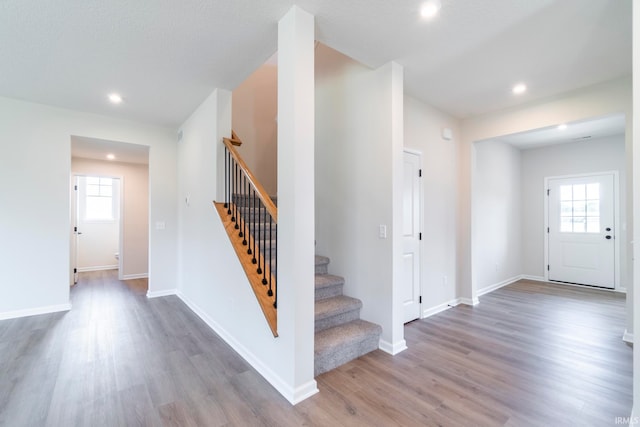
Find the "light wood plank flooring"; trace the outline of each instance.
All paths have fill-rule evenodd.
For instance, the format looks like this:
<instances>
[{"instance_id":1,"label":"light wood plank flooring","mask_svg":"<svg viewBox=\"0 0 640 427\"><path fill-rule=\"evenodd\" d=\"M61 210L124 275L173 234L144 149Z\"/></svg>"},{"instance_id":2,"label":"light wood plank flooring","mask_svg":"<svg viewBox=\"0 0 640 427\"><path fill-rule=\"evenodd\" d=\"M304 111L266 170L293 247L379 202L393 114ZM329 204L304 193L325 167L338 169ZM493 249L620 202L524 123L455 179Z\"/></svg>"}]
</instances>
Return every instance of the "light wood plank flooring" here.
<instances>
[{"instance_id":1,"label":"light wood plank flooring","mask_svg":"<svg viewBox=\"0 0 640 427\"><path fill-rule=\"evenodd\" d=\"M405 332L409 349L394 357L378 350L317 378L320 393L294 407L282 397L175 296L146 300L146 280L119 282L113 272L82 273L80 282L72 291L72 312L0 321L0 426L304 426L614 426L616 417L630 416L632 391L631 348L620 340L624 327L624 297L607 292L522 281L482 297L477 307L459 306L425 320L407 324Z\"/></svg>"}]
</instances>

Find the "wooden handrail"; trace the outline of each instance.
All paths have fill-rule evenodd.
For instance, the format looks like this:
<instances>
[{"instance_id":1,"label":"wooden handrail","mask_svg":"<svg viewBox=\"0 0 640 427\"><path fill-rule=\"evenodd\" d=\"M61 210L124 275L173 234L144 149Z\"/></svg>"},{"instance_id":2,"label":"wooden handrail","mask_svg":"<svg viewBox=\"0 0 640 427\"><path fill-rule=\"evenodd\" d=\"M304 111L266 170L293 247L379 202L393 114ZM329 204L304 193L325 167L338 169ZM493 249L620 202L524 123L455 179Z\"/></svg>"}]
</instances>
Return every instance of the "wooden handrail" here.
<instances>
[{"instance_id":1,"label":"wooden handrail","mask_svg":"<svg viewBox=\"0 0 640 427\"><path fill-rule=\"evenodd\" d=\"M240 141L237 139L224 137L223 142L229 152L235 160L239 167L244 171L246 176L250 183L255 189L258 196L273 219L276 224L277 222L277 208L264 188L256 178L235 149L235 141ZM233 131L231 135L237 137Z\"/></svg>"},{"instance_id":2,"label":"wooden handrail","mask_svg":"<svg viewBox=\"0 0 640 427\"><path fill-rule=\"evenodd\" d=\"M240 146L242 145L242 141L241 140L233 130L232 131L232 137L230 138L224 138L227 140L232 144L235 146Z\"/></svg>"}]
</instances>

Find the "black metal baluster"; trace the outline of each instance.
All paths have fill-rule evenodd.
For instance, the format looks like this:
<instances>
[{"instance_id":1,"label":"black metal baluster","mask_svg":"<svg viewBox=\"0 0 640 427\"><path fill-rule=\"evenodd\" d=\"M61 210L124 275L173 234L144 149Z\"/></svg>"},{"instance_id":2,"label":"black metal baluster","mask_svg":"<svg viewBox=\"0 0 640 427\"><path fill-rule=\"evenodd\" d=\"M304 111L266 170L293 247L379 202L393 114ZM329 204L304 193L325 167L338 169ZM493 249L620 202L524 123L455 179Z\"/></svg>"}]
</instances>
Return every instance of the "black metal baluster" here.
<instances>
[{"instance_id":1,"label":"black metal baluster","mask_svg":"<svg viewBox=\"0 0 640 427\"><path fill-rule=\"evenodd\" d=\"M229 200L227 212L228 215L231 215L232 211L231 210L231 192L232 194L231 188L232 183L231 185L232 178L231 180L232 170L232 160L231 155L228 149L226 147L226 164L228 164L228 169L226 173L228 182L227 189L228 200Z\"/></svg>"},{"instance_id":2,"label":"black metal baluster","mask_svg":"<svg viewBox=\"0 0 640 427\"><path fill-rule=\"evenodd\" d=\"M260 225L254 214L253 220L254 226L254 231L252 235L253 239L253 251L252 264L257 264L256 253L256 241L258 240L258 236L260 232ZM258 200L255 188L253 191L253 196L252 207L255 213L255 207L257 206Z\"/></svg>"},{"instance_id":3,"label":"black metal baluster","mask_svg":"<svg viewBox=\"0 0 640 427\"><path fill-rule=\"evenodd\" d=\"M249 225L249 231L248 229L249 237L247 253L249 255L253 255L252 244L252 240L255 241L255 218L251 218ZM249 188L248 203L249 208L253 211L253 202L255 191L251 185Z\"/></svg>"},{"instance_id":4,"label":"black metal baluster","mask_svg":"<svg viewBox=\"0 0 640 427\"><path fill-rule=\"evenodd\" d=\"M224 158L224 188L225 194L224 198L225 200L224 204L224 208L228 208L229 204L228 203L228 190L227 186L228 180L228 168L227 161L228 163L227 149L225 145Z\"/></svg>"},{"instance_id":5,"label":"black metal baluster","mask_svg":"<svg viewBox=\"0 0 640 427\"><path fill-rule=\"evenodd\" d=\"M272 286L271 281L272 266L271 261L273 256L272 235L272 224L273 220L271 214L269 214L269 235L268 239L269 245L269 267L270 267L269 271L270 273L268 281L266 275L266 270L262 282L265 286L268 282L269 288L267 292L268 296L273 296Z\"/></svg>"},{"instance_id":6,"label":"black metal baluster","mask_svg":"<svg viewBox=\"0 0 640 427\"><path fill-rule=\"evenodd\" d=\"M267 243L269 246L269 262L271 258L271 218L270 214L266 211L266 206L264 206L265 212L265 224L268 225L268 233L265 233L265 248L263 260L263 275L262 284L267 286L268 282L266 276L267 251ZM267 223L267 214L269 216L269 220Z\"/></svg>"},{"instance_id":7,"label":"black metal baluster","mask_svg":"<svg viewBox=\"0 0 640 427\"><path fill-rule=\"evenodd\" d=\"M240 185L239 194L236 195L237 199L237 203L239 206L239 227L237 227L239 230L238 236L241 238L244 236L243 231L243 224L245 220L246 214L246 209L242 205L242 197L244 189L246 182L246 176L244 175L244 171L240 170Z\"/></svg>"},{"instance_id":8,"label":"black metal baluster","mask_svg":"<svg viewBox=\"0 0 640 427\"><path fill-rule=\"evenodd\" d=\"M243 238L242 244L246 246L247 244L247 220L250 219L251 212L248 206L248 191L249 185L248 180L246 174L243 173L244 179L243 198L243 202L245 214L243 216L243 223L242 221L243 231L240 233Z\"/></svg>"},{"instance_id":9,"label":"black metal baluster","mask_svg":"<svg viewBox=\"0 0 640 427\"><path fill-rule=\"evenodd\" d=\"M231 195L231 204L230 206L231 210L230 215L231 213L231 222L235 222L236 218L235 213L236 215L235 208L236 210L235 198L234 196L236 184L235 180L236 174L236 170L237 166L234 160L235 159L230 159L231 161L231 183L231 189L230 187Z\"/></svg>"},{"instance_id":10,"label":"black metal baluster","mask_svg":"<svg viewBox=\"0 0 640 427\"><path fill-rule=\"evenodd\" d=\"M262 274L263 271L261 267L261 257L264 258L264 250L260 248L264 247L264 237L266 230L263 230L263 227L260 227L259 232L258 250L259 252L257 260L257 264L258 266L257 270L257 274ZM262 206L262 202L260 199L258 202L257 215L258 213L258 223L262 225L262 219L261 210L260 206Z\"/></svg>"},{"instance_id":11,"label":"black metal baluster","mask_svg":"<svg viewBox=\"0 0 640 427\"><path fill-rule=\"evenodd\" d=\"M235 229L239 229L238 218L238 199L237 201L238 196L240 176L239 172L239 168L236 162L235 167L235 184L234 193L233 197L234 197Z\"/></svg>"}]
</instances>

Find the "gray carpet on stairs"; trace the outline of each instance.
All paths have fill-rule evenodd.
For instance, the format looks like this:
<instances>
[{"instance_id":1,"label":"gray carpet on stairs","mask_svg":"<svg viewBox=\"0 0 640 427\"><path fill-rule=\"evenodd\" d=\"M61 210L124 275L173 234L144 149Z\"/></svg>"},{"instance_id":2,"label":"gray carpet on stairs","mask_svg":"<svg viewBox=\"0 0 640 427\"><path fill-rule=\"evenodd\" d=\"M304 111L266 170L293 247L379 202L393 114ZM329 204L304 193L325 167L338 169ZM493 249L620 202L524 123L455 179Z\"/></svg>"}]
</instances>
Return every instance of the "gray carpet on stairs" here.
<instances>
[{"instance_id":1,"label":"gray carpet on stairs","mask_svg":"<svg viewBox=\"0 0 640 427\"><path fill-rule=\"evenodd\" d=\"M378 348L382 328L378 325L359 319L362 304L360 300L343 295L342 290L344 283L344 278L328 274L328 265L330 261L327 257L316 256L315 299L315 329L314 372L316 376L331 370Z\"/></svg>"}]
</instances>

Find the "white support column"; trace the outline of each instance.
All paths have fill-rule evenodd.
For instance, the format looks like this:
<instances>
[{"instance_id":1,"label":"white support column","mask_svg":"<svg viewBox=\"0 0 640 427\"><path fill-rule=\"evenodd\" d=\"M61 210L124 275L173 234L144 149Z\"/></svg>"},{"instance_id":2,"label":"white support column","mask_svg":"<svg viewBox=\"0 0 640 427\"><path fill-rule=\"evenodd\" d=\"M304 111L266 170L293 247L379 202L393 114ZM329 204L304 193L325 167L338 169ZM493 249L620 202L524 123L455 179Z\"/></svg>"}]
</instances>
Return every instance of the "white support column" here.
<instances>
[{"instance_id":1,"label":"white support column","mask_svg":"<svg viewBox=\"0 0 640 427\"><path fill-rule=\"evenodd\" d=\"M403 198L403 162L404 130L403 97L404 93L403 78L403 67L393 61L390 65L391 77L391 97L390 101L391 111L391 150L392 172L392 223L394 231L392 235L392 304L391 308L392 318L391 341L393 345L389 352L396 354L406 349L406 342L404 338L404 326L402 286L403 278Z\"/></svg>"},{"instance_id":2,"label":"white support column","mask_svg":"<svg viewBox=\"0 0 640 427\"><path fill-rule=\"evenodd\" d=\"M278 33L278 329L281 340L291 347L290 376L287 380L293 387L292 395L289 400L296 403L317 392L316 382L313 378L314 364L314 211L314 113L314 17L295 5L279 22Z\"/></svg>"}]
</instances>

